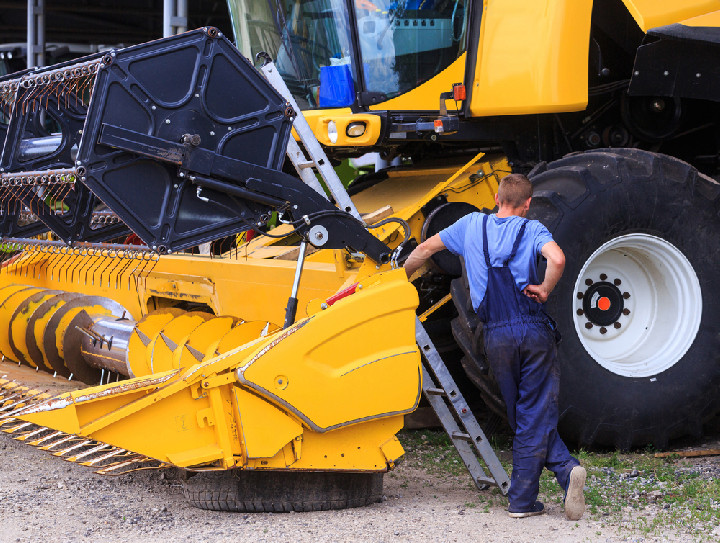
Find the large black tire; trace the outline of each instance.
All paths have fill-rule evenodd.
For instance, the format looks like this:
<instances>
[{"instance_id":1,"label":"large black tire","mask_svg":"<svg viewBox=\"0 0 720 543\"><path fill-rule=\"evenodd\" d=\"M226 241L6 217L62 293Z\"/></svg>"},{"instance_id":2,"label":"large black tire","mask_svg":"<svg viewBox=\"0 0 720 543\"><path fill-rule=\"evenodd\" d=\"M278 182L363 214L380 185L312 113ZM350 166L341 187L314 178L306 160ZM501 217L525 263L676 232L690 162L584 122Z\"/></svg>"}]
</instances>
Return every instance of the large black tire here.
<instances>
[{"instance_id":1,"label":"large black tire","mask_svg":"<svg viewBox=\"0 0 720 543\"><path fill-rule=\"evenodd\" d=\"M230 470L213 472L201 472L189 478L184 484L184 493L191 505L205 510L239 512L276 512L332 510L365 506L382 500L383 473L305 472L294 472Z\"/></svg>"},{"instance_id":2,"label":"large black tire","mask_svg":"<svg viewBox=\"0 0 720 543\"><path fill-rule=\"evenodd\" d=\"M564 439L583 446L603 445L623 449L650 444L658 448L666 447L669 439L685 435L700 436L704 422L720 410L720 308L713 298L720 289L720 217L720 185L685 163L671 157L634 149L607 149L570 155L548 165L538 166L530 176L536 190L528 217L540 220L548 227L566 255L565 274L548 301L548 311L556 320L564 338L558 349L561 367L560 430ZM581 342L574 321L579 294L574 287L583 266L604 243L629 234L649 234L670 243L683 254L698 277L702 298L702 312L698 331L688 349L674 364L654 375L635 377L608 370L597 362ZM485 387L492 387L491 376L484 372Z\"/></svg>"}]
</instances>

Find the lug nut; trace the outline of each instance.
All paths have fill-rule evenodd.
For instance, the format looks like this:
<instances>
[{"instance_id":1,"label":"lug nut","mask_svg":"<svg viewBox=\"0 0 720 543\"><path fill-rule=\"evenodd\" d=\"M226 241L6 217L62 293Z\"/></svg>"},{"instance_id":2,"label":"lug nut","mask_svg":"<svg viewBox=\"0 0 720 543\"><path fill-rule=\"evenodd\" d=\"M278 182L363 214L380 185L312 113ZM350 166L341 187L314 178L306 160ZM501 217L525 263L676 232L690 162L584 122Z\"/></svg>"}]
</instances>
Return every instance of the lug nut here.
<instances>
[{"instance_id":1,"label":"lug nut","mask_svg":"<svg viewBox=\"0 0 720 543\"><path fill-rule=\"evenodd\" d=\"M605 281L607 279L607 275L603 273L601 274L600 275L600 279L601 281Z\"/></svg>"},{"instance_id":2,"label":"lug nut","mask_svg":"<svg viewBox=\"0 0 720 543\"><path fill-rule=\"evenodd\" d=\"M614 285L618 286L622 283L621 279L617 278L615 278L613 282L614 282Z\"/></svg>"},{"instance_id":3,"label":"lug nut","mask_svg":"<svg viewBox=\"0 0 720 543\"><path fill-rule=\"evenodd\" d=\"M585 284L588 286L591 286L593 284L593 280L588 278L588 279L585 280Z\"/></svg>"},{"instance_id":4,"label":"lug nut","mask_svg":"<svg viewBox=\"0 0 720 543\"><path fill-rule=\"evenodd\" d=\"M627 308L624 308L622 312L624 316L625 315L629 315L631 311Z\"/></svg>"},{"instance_id":5,"label":"lug nut","mask_svg":"<svg viewBox=\"0 0 720 543\"><path fill-rule=\"evenodd\" d=\"M583 309L577 309L577 314L578 316L582 316L584 313Z\"/></svg>"},{"instance_id":6,"label":"lug nut","mask_svg":"<svg viewBox=\"0 0 720 543\"><path fill-rule=\"evenodd\" d=\"M593 328L593 324L591 322L587 322L586 324L585 322L585 328L589 330Z\"/></svg>"},{"instance_id":7,"label":"lug nut","mask_svg":"<svg viewBox=\"0 0 720 543\"><path fill-rule=\"evenodd\" d=\"M614 327L614 328L618 329L621 328L621 323L616 321L613 325Z\"/></svg>"},{"instance_id":8,"label":"lug nut","mask_svg":"<svg viewBox=\"0 0 720 543\"><path fill-rule=\"evenodd\" d=\"M629 299L630 297L630 293L628 292L623 292L623 298L625 299Z\"/></svg>"},{"instance_id":9,"label":"lug nut","mask_svg":"<svg viewBox=\"0 0 720 543\"><path fill-rule=\"evenodd\" d=\"M577 294L577 298L580 299L581 299L585 296L584 295L582 292L578 292Z\"/></svg>"},{"instance_id":10,"label":"lug nut","mask_svg":"<svg viewBox=\"0 0 720 543\"><path fill-rule=\"evenodd\" d=\"M600 333L602 334L606 334L607 333L607 329L605 327L601 327L600 329Z\"/></svg>"}]
</instances>

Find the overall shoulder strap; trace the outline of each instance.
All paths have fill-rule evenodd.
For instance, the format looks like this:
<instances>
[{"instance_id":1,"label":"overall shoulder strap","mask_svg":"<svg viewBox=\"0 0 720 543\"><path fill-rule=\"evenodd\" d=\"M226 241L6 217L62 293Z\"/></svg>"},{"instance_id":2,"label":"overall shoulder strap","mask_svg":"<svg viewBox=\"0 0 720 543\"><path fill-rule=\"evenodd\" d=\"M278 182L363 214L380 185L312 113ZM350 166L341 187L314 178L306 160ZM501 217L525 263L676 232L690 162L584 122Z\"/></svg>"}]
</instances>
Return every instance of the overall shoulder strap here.
<instances>
[{"instance_id":1,"label":"overall shoulder strap","mask_svg":"<svg viewBox=\"0 0 720 543\"><path fill-rule=\"evenodd\" d=\"M519 245L524 234L528 221L527 219L524 219L522 224L520 228L514 243L511 253L508 258L504 261L503 265L507 266L509 263L515 256L519 247Z\"/></svg>"},{"instance_id":2,"label":"overall shoulder strap","mask_svg":"<svg viewBox=\"0 0 720 543\"><path fill-rule=\"evenodd\" d=\"M491 264L488 247L487 228L487 224L489 215L485 214L483 218L482 228L483 232L483 251L487 267L490 268Z\"/></svg>"}]
</instances>

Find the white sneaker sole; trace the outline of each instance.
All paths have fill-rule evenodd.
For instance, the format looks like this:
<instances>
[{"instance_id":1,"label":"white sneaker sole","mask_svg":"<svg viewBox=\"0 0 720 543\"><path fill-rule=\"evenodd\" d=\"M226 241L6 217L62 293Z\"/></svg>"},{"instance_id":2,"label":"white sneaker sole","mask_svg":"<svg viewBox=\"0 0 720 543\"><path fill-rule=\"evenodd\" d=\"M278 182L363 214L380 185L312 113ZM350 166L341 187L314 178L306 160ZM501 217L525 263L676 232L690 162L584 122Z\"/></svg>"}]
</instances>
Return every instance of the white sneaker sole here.
<instances>
[{"instance_id":1,"label":"white sneaker sole","mask_svg":"<svg viewBox=\"0 0 720 543\"><path fill-rule=\"evenodd\" d=\"M580 466L575 466L571 471L568 489L565 500L565 514L567 519L574 521L579 520L583 515L585 511L585 506L584 489L586 478L586 469Z\"/></svg>"},{"instance_id":2,"label":"white sneaker sole","mask_svg":"<svg viewBox=\"0 0 720 543\"><path fill-rule=\"evenodd\" d=\"M545 509L543 509L543 510L531 512L508 512L508 516L511 518L525 518L545 514Z\"/></svg>"}]
</instances>

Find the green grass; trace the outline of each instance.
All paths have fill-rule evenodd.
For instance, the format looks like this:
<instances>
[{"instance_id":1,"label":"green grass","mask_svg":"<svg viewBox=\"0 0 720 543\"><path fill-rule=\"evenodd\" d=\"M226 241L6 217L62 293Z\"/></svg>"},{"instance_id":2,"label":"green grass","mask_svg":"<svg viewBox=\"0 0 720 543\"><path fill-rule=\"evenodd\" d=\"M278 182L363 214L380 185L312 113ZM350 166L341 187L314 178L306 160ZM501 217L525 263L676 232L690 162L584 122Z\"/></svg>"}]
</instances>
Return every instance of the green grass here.
<instances>
[{"instance_id":1,"label":"green grass","mask_svg":"<svg viewBox=\"0 0 720 543\"><path fill-rule=\"evenodd\" d=\"M715 541L719 538L712 531L720 525L720 479L701 474L692 463L679 457L655 458L653 448L632 453L609 452L601 453L582 450L572 452L589 471L586 486L587 516L628 534L660 537L670 531L689 541ZM405 463L435 475L456 477L467 475L465 467L446 434L441 430L402 431L398 437L406 450ZM539 499L544 502L561 504L564 496L552 473L546 470L541 475ZM497 489L479 493L475 501L466 503L466 507L478 507L480 511L488 512L491 507L505 507L506 502ZM511 470L511 443L507 437L492 439L495 450L509 474ZM468 474L468 485L474 487Z\"/></svg>"}]
</instances>

